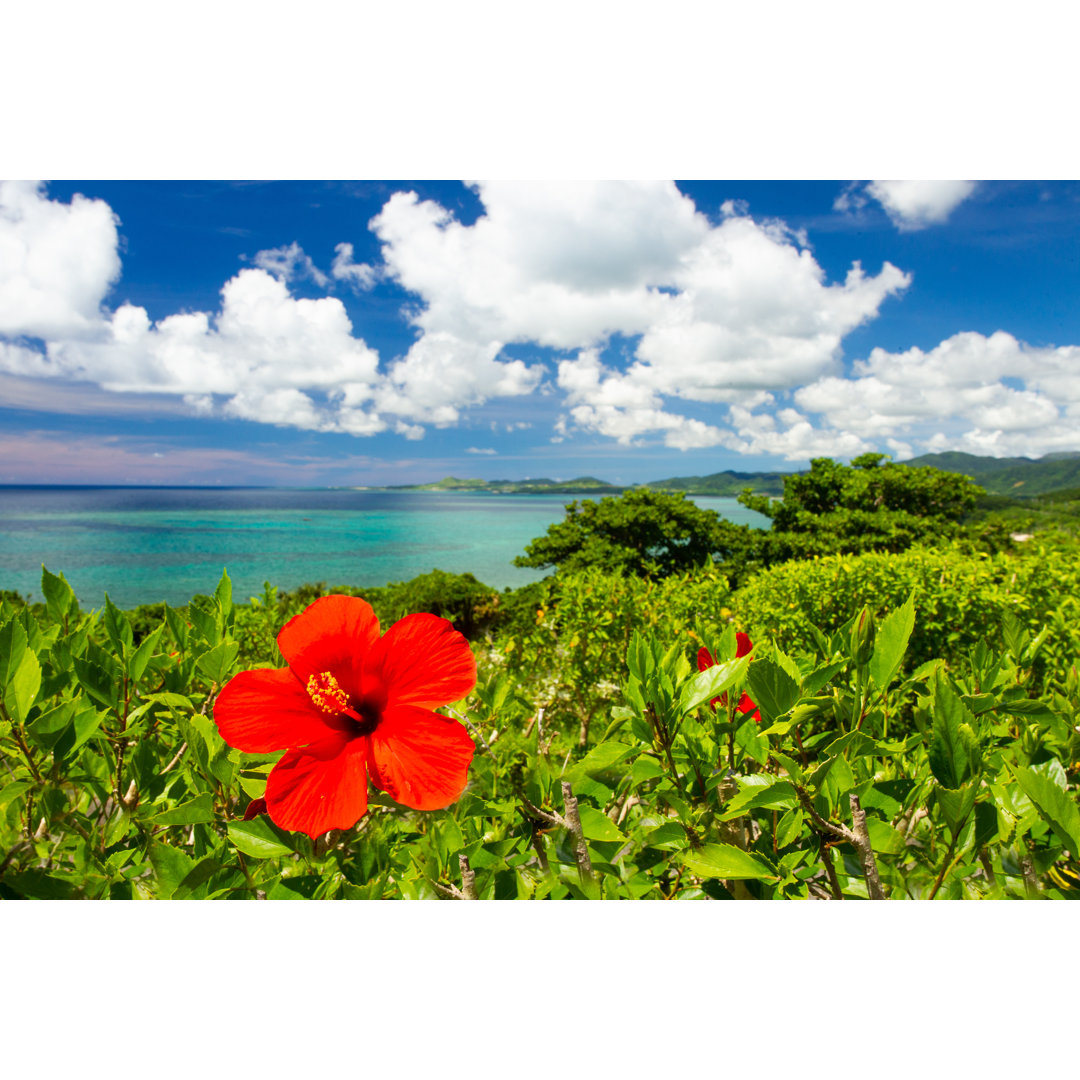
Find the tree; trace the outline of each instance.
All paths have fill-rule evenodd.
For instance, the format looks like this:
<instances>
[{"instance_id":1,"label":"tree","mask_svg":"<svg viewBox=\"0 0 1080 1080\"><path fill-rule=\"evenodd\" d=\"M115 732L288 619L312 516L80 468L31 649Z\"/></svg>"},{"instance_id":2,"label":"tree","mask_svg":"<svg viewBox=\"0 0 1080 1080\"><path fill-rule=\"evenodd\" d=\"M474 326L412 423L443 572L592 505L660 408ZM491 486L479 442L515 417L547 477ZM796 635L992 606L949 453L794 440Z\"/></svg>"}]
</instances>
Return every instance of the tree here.
<instances>
[{"instance_id":1,"label":"tree","mask_svg":"<svg viewBox=\"0 0 1080 1080\"><path fill-rule=\"evenodd\" d=\"M693 570L717 556L735 561L754 541L748 526L735 526L712 511L699 508L683 494L667 494L639 488L615 497L569 503L565 519L550 526L546 534L527 544L526 553L513 561L518 567L590 569L655 577Z\"/></svg>"},{"instance_id":2,"label":"tree","mask_svg":"<svg viewBox=\"0 0 1080 1080\"><path fill-rule=\"evenodd\" d=\"M774 500L744 491L738 501L772 519L772 528L764 540L761 559L769 565L794 559L841 552L903 551L915 544L957 535L960 520L971 511L984 491L969 478L927 466L911 467L888 462L881 466L885 454L869 453L855 458L848 467L827 458L812 459L810 472L786 477L783 499Z\"/></svg>"}]
</instances>

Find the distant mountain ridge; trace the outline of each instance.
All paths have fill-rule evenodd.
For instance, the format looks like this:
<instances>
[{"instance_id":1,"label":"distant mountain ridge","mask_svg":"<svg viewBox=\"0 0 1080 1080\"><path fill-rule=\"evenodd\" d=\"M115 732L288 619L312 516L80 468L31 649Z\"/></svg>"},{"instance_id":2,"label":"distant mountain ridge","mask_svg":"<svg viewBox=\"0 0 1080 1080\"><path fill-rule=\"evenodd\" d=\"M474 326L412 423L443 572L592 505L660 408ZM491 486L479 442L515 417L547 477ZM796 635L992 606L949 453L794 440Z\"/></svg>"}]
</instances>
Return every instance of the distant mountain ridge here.
<instances>
[{"instance_id":1,"label":"distant mountain ridge","mask_svg":"<svg viewBox=\"0 0 1080 1080\"><path fill-rule=\"evenodd\" d=\"M946 452L924 455L902 463L908 466L931 466L945 471L968 475L990 494L1007 495L1014 497L1028 497L1080 485L1080 452L1055 452L1036 459L1024 457L1004 458L985 457L959 452Z\"/></svg>"},{"instance_id":2,"label":"distant mountain ridge","mask_svg":"<svg viewBox=\"0 0 1080 1080\"><path fill-rule=\"evenodd\" d=\"M785 472L744 472L726 470L703 476L674 477L633 485L617 485L589 476L563 481L546 478L529 478L522 480L491 480L449 477L431 483L393 486L383 490L547 494L616 495L635 487L694 495L735 497L748 487L758 494L783 495ZM991 494L1023 498L1080 486L1080 452L1055 452L1036 459L1023 457L1009 458L982 457L959 451L924 455L898 464L911 467L930 466L949 472L967 475Z\"/></svg>"}]
</instances>

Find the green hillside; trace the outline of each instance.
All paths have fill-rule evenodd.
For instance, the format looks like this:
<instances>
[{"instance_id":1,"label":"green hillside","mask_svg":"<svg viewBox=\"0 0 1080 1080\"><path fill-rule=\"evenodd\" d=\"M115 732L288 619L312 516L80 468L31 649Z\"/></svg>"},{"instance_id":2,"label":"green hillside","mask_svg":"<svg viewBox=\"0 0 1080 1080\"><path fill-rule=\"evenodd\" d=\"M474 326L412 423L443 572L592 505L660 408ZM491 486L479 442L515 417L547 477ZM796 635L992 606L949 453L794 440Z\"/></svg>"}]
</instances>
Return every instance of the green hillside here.
<instances>
[{"instance_id":1,"label":"green hillside","mask_svg":"<svg viewBox=\"0 0 1080 1080\"><path fill-rule=\"evenodd\" d=\"M932 466L945 471L966 474L992 494L1028 497L1080 485L1080 453L1062 452L1047 455L1039 459L1023 457L1003 458L984 457L959 452L924 455L901 463L910 466Z\"/></svg>"},{"instance_id":2,"label":"green hillside","mask_svg":"<svg viewBox=\"0 0 1080 1080\"><path fill-rule=\"evenodd\" d=\"M782 495L784 485L784 472L747 473L727 470L704 476L676 477L650 482L643 486L655 490L673 492L681 491L694 495L737 496L747 487L760 494Z\"/></svg>"}]
</instances>

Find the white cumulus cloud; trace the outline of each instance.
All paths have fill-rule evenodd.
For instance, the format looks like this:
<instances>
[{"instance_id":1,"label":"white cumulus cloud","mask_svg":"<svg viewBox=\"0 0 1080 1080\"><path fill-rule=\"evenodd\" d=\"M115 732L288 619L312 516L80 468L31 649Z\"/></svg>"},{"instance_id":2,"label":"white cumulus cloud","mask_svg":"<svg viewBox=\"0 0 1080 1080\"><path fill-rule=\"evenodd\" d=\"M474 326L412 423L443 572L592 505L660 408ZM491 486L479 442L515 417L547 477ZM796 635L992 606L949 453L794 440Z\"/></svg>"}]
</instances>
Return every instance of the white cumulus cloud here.
<instances>
[{"instance_id":1,"label":"white cumulus cloud","mask_svg":"<svg viewBox=\"0 0 1080 1080\"><path fill-rule=\"evenodd\" d=\"M829 425L865 439L892 438L905 457L914 445L924 451L959 450L993 456L1038 455L1055 450L1076 449L1080 420L1080 346L1032 347L1001 331L988 336L972 332L957 333L928 352L915 348L897 354L875 348L867 359L856 363L852 378L827 377L798 390L793 397L802 411L817 414Z\"/></svg>"},{"instance_id":2,"label":"white cumulus cloud","mask_svg":"<svg viewBox=\"0 0 1080 1080\"><path fill-rule=\"evenodd\" d=\"M106 202L75 195L69 205L45 198L43 184L8 181L0 183L0 335L44 338L82 334L92 330L100 320L102 302L119 275L117 219Z\"/></svg>"},{"instance_id":3,"label":"white cumulus cloud","mask_svg":"<svg viewBox=\"0 0 1080 1080\"><path fill-rule=\"evenodd\" d=\"M291 245L258 251L253 260L256 267L267 271L285 282L308 278L314 281L319 287L324 288L329 284L329 278L317 268L310 256L304 253L299 244L294 241Z\"/></svg>"},{"instance_id":4,"label":"white cumulus cloud","mask_svg":"<svg viewBox=\"0 0 1080 1080\"><path fill-rule=\"evenodd\" d=\"M975 191L977 182L964 180L876 180L864 185L857 183L849 186L836 201L835 208L839 210L856 209L865 205L868 195L878 201L896 226L902 230L917 230L931 225L944 223L956 207Z\"/></svg>"}]
</instances>

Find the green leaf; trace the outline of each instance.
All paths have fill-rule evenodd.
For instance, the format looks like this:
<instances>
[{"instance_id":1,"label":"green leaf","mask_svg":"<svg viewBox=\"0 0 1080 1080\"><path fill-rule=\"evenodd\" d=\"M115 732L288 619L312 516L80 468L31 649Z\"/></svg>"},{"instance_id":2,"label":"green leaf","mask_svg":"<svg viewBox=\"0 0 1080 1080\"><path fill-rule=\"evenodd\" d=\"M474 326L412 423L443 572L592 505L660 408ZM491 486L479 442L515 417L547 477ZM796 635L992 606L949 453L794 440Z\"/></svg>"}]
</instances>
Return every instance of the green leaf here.
<instances>
[{"instance_id":1,"label":"green leaf","mask_svg":"<svg viewBox=\"0 0 1080 1080\"><path fill-rule=\"evenodd\" d=\"M107 635L118 654L125 655L125 647L129 649L133 641L133 635L130 622L126 615L117 608L106 594L105 598L104 623Z\"/></svg>"},{"instance_id":2,"label":"green leaf","mask_svg":"<svg viewBox=\"0 0 1080 1080\"><path fill-rule=\"evenodd\" d=\"M155 842L151 845L149 855L158 885L157 894L160 899L169 899L193 869L194 860L178 849L167 844Z\"/></svg>"},{"instance_id":3,"label":"green leaf","mask_svg":"<svg viewBox=\"0 0 1080 1080\"><path fill-rule=\"evenodd\" d=\"M256 858L273 858L291 854L293 849L283 841L282 836L264 816L261 815L250 821L234 821L227 824L229 838L237 849L246 855Z\"/></svg>"},{"instance_id":4,"label":"green leaf","mask_svg":"<svg viewBox=\"0 0 1080 1080\"><path fill-rule=\"evenodd\" d=\"M935 798L954 837L958 835L963 827L969 814L974 806L977 792L975 783L969 783L958 789L952 789L944 787L938 787L934 789Z\"/></svg>"},{"instance_id":5,"label":"green leaf","mask_svg":"<svg viewBox=\"0 0 1080 1080\"><path fill-rule=\"evenodd\" d=\"M799 697L799 685L782 666L768 657L764 657L750 664L747 674L748 693L760 710L764 721L775 721L786 714L795 704Z\"/></svg>"},{"instance_id":6,"label":"green leaf","mask_svg":"<svg viewBox=\"0 0 1080 1080\"><path fill-rule=\"evenodd\" d=\"M169 708L179 709L188 713L194 713L194 707L189 698L180 694L165 692L158 693L147 695L146 700L149 702L153 702L161 704Z\"/></svg>"},{"instance_id":7,"label":"green leaf","mask_svg":"<svg viewBox=\"0 0 1080 1080\"><path fill-rule=\"evenodd\" d=\"M99 729L106 714L100 711L91 705L87 705L84 709L76 714L71 729L73 740L71 746L66 748L63 756L68 756L87 742Z\"/></svg>"},{"instance_id":8,"label":"green leaf","mask_svg":"<svg viewBox=\"0 0 1080 1080\"><path fill-rule=\"evenodd\" d=\"M914 591L904 604L884 618L877 630L869 670L870 678L879 689L886 689L895 677L902 663L914 625Z\"/></svg>"},{"instance_id":9,"label":"green leaf","mask_svg":"<svg viewBox=\"0 0 1080 1080\"><path fill-rule=\"evenodd\" d=\"M780 819L776 826L775 839L777 848L783 848L794 842L801 832L804 822L804 815L801 809L789 809Z\"/></svg>"},{"instance_id":10,"label":"green leaf","mask_svg":"<svg viewBox=\"0 0 1080 1080\"><path fill-rule=\"evenodd\" d=\"M138 682L141 678L152 655L157 647L165 627L164 622L145 637L128 662L128 674L132 681Z\"/></svg>"},{"instance_id":11,"label":"green leaf","mask_svg":"<svg viewBox=\"0 0 1080 1080\"><path fill-rule=\"evenodd\" d=\"M199 861L191 871L180 881L172 895L172 899L183 899L203 885L216 873L224 869L214 856L208 856Z\"/></svg>"},{"instance_id":12,"label":"green leaf","mask_svg":"<svg viewBox=\"0 0 1080 1080\"><path fill-rule=\"evenodd\" d=\"M10 803L21 796L34 786L32 781L26 780L16 780L9 783L0 790L0 810L2 810Z\"/></svg>"},{"instance_id":13,"label":"green leaf","mask_svg":"<svg viewBox=\"0 0 1080 1080\"><path fill-rule=\"evenodd\" d=\"M47 750L51 750L70 725L74 711L74 702L69 700L39 715L27 728L27 732L34 744Z\"/></svg>"},{"instance_id":14,"label":"green leaf","mask_svg":"<svg viewBox=\"0 0 1080 1080\"><path fill-rule=\"evenodd\" d=\"M57 875L49 874L37 868L18 873L6 873L3 879L4 884L22 896L30 899L59 900L72 898L78 891L74 881Z\"/></svg>"},{"instance_id":15,"label":"green leaf","mask_svg":"<svg viewBox=\"0 0 1080 1080\"><path fill-rule=\"evenodd\" d=\"M73 657L73 668L78 682L89 695L97 701L107 707L115 708L118 700L118 693L116 685L107 672L94 662L78 657Z\"/></svg>"},{"instance_id":16,"label":"green leaf","mask_svg":"<svg viewBox=\"0 0 1080 1080\"><path fill-rule=\"evenodd\" d=\"M215 598L217 599L223 618L227 620L232 610L232 585L226 570L223 566L223 572L215 591Z\"/></svg>"},{"instance_id":17,"label":"green leaf","mask_svg":"<svg viewBox=\"0 0 1080 1080\"><path fill-rule=\"evenodd\" d=\"M675 822L667 822L652 830L644 836L642 842L643 846L665 850L680 850L687 847L689 843L685 829L679 824Z\"/></svg>"},{"instance_id":18,"label":"green leaf","mask_svg":"<svg viewBox=\"0 0 1080 1080\"><path fill-rule=\"evenodd\" d=\"M640 748L617 742L606 742L593 747L580 762L576 763L567 773L565 778L571 781L579 777L607 771Z\"/></svg>"},{"instance_id":19,"label":"green leaf","mask_svg":"<svg viewBox=\"0 0 1080 1080\"><path fill-rule=\"evenodd\" d=\"M745 722L738 724L735 734L736 745L748 756L759 764L763 765L767 763L769 752L769 740L759 731L759 725L751 719L747 719Z\"/></svg>"},{"instance_id":20,"label":"green leaf","mask_svg":"<svg viewBox=\"0 0 1080 1080\"><path fill-rule=\"evenodd\" d=\"M1012 769L1022 790L1057 837L1075 857L1080 857L1080 811L1075 800L1050 779L1030 768L1018 767Z\"/></svg>"},{"instance_id":21,"label":"green leaf","mask_svg":"<svg viewBox=\"0 0 1080 1080\"><path fill-rule=\"evenodd\" d=\"M772 866L762 858L729 844L709 844L697 851L682 852L679 860L699 877L733 880L747 880L778 881L779 877Z\"/></svg>"},{"instance_id":22,"label":"green leaf","mask_svg":"<svg viewBox=\"0 0 1080 1080\"><path fill-rule=\"evenodd\" d=\"M903 836L897 829L879 818L868 816L866 822L872 849L876 852L888 854L901 854L905 849L905 841Z\"/></svg>"},{"instance_id":23,"label":"green leaf","mask_svg":"<svg viewBox=\"0 0 1080 1080\"><path fill-rule=\"evenodd\" d=\"M684 686L680 700L680 709L683 714L687 713L721 694L734 683L741 680L745 677L749 663L749 655L720 664L714 665L699 673L688 681Z\"/></svg>"},{"instance_id":24,"label":"green leaf","mask_svg":"<svg viewBox=\"0 0 1080 1080\"><path fill-rule=\"evenodd\" d=\"M19 619L12 619L0 629L0 689L6 688L12 678L19 668L27 648L27 634Z\"/></svg>"},{"instance_id":25,"label":"green leaf","mask_svg":"<svg viewBox=\"0 0 1080 1080\"><path fill-rule=\"evenodd\" d=\"M931 771L938 783L948 789L958 789L979 770L981 759L979 743L973 729L976 720L949 684L947 678L939 672L935 677L933 703L933 726L928 752Z\"/></svg>"},{"instance_id":26,"label":"green leaf","mask_svg":"<svg viewBox=\"0 0 1080 1080\"><path fill-rule=\"evenodd\" d=\"M36 698L41 685L42 672L40 664L35 654L26 649L16 670L5 688L4 695L4 704L17 722L24 722Z\"/></svg>"},{"instance_id":27,"label":"green leaf","mask_svg":"<svg viewBox=\"0 0 1080 1080\"><path fill-rule=\"evenodd\" d=\"M46 601L47 613L50 621L60 622L78 606L74 592L62 573L58 576L52 574L42 565L41 589Z\"/></svg>"},{"instance_id":28,"label":"green leaf","mask_svg":"<svg viewBox=\"0 0 1080 1080\"><path fill-rule=\"evenodd\" d=\"M239 649L239 643L232 641L226 641L217 645L199 659L197 663L198 669L213 683L219 685L223 684L236 659Z\"/></svg>"},{"instance_id":29,"label":"green leaf","mask_svg":"<svg viewBox=\"0 0 1080 1080\"><path fill-rule=\"evenodd\" d=\"M824 664L818 667L803 679L801 686L801 691L804 696L812 696L817 694L833 677L847 666L847 659Z\"/></svg>"},{"instance_id":30,"label":"green leaf","mask_svg":"<svg viewBox=\"0 0 1080 1080\"><path fill-rule=\"evenodd\" d=\"M743 787L726 805L724 812L716 818L720 821L727 821L746 814L749 810L761 808L768 809L793 809L799 807L800 803L794 786L786 780L777 780L764 786Z\"/></svg>"},{"instance_id":31,"label":"green leaf","mask_svg":"<svg viewBox=\"0 0 1080 1080\"><path fill-rule=\"evenodd\" d=\"M975 804L975 825L974 846L976 851L987 844L1000 838L1001 828L998 811L993 802L985 801Z\"/></svg>"},{"instance_id":32,"label":"green leaf","mask_svg":"<svg viewBox=\"0 0 1080 1080\"><path fill-rule=\"evenodd\" d=\"M148 821L151 826L160 826L183 825L210 822L214 820L212 793L207 792L197 796L187 802L157 814Z\"/></svg>"},{"instance_id":33,"label":"green leaf","mask_svg":"<svg viewBox=\"0 0 1080 1080\"><path fill-rule=\"evenodd\" d=\"M617 841L624 840L625 836L614 823L601 811L586 805L579 805L579 814L583 833L587 840L602 841Z\"/></svg>"}]
</instances>

